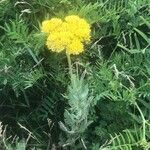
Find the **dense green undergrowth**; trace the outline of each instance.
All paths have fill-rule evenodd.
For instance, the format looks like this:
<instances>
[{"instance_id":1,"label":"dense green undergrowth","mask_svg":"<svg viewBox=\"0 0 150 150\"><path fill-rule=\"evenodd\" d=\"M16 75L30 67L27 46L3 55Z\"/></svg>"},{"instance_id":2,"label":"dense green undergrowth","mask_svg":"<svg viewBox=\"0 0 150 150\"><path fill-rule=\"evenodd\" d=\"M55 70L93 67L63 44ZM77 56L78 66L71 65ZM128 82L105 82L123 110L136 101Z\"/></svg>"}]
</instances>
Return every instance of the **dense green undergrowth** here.
<instances>
[{"instance_id":1,"label":"dense green undergrowth","mask_svg":"<svg viewBox=\"0 0 150 150\"><path fill-rule=\"evenodd\" d=\"M26 0L22 1L12 0L0 0L0 123L0 149L15 150L23 150L28 149L37 150L57 150L61 149L90 150L146 150L150 149L150 37L150 4L149 0ZM91 43L87 45L83 54L71 57L72 61L74 74L71 79L68 73L68 66L66 57L64 53L57 54L48 50L45 45L45 38L40 30L41 22L47 18L58 17L63 18L69 14L74 14L84 18L90 23L92 28Z\"/></svg>"}]
</instances>

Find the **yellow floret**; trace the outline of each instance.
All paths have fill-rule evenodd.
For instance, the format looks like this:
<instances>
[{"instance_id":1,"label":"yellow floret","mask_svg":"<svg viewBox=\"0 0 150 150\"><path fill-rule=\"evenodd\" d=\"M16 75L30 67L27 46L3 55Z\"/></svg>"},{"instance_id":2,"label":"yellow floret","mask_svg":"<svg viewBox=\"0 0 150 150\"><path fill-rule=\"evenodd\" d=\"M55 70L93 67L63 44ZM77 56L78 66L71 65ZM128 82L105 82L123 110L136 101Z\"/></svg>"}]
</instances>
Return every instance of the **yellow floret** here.
<instances>
[{"instance_id":1,"label":"yellow floret","mask_svg":"<svg viewBox=\"0 0 150 150\"><path fill-rule=\"evenodd\" d=\"M47 40L46 44L48 48L55 52L60 52L64 50L65 48L66 50L66 45L69 45L71 43L72 35L70 32L66 32L62 31L60 32L52 32L49 36Z\"/></svg>"},{"instance_id":2,"label":"yellow floret","mask_svg":"<svg viewBox=\"0 0 150 150\"><path fill-rule=\"evenodd\" d=\"M89 42L90 40L90 35L91 31L90 26L85 20L80 18L77 16L69 16L65 18L66 22L67 22L69 27L70 27L69 30L73 33L74 33L76 37L78 37L81 41L85 42Z\"/></svg>"},{"instance_id":3,"label":"yellow floret","mask_svg":"<svg viewBox=\"0 0 150 150\"><path fill-rule=\"evenodd\" d=\"M51 34L48 36L46 44L48 48L49 49L55 52L59 52L58 53L64 50L65 47L64 46L61 41L60 39L59 41L58 34L59 33L54 33L52 34Z\"/></svg>"},{"instance_id":4,"label":"yellow floret","mask_svg":"<svg viewBox=\"0 0 150 150\"><path fill-rule=\"evenodd\" d=\"M70 24L70 29L71 31L74 35L75 36L81 40L83 42L89 42L90 40L90 36L91 30L89 25L87 24L82 24L78 23L80 24Z\"/></svg>"},{"instance_id":5,"label":"yellow floret","mask_svg":"<svg viewBox=\"0 0 150 150\"><path fill-rule=\"evenodd\" d=\"M61 26L62 22L62 20L58 18L53 18L50 20L46 20L42 22L42 27L41 28L42 32L47 33L49 33L55 30L59 27Z\"/></svg>"},{"instance_id":6,"label":"yellow floret","mask_svg":"<svg viewBox=\"0 0 150 150\"><path fill-rule=\"evenodd\" d=\"M50 20L46 20L42 22L41 31L45 33L49 33L50 29Z\"/></svg>"},{"instance_id":7,"label":"yellow floret","mask_svg":"<svg viewBox=\"0 0 150 150\"><path fill-rule=\"evenodd\" d=\"M70 55L72 55L70 54L77 55L83 52L84 51L84 47L82 43L79 41L81 40L75 39L71 42L73 43L70 43L68 46L67 44L66 53Z\"/></svg>"}]
</instances>

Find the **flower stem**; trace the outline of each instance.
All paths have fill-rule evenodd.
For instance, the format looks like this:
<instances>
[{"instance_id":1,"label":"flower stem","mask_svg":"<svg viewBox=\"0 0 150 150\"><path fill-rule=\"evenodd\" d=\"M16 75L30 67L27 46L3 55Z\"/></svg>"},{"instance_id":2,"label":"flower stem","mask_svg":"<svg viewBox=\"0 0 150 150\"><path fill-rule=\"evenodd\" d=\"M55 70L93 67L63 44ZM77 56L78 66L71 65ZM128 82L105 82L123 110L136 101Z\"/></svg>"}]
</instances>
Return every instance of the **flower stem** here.
<instances>
[{"instance_id":1,"label":"flower stem","mask_svg":"<svg viewBox=\"0 0 150 150\"><path fill-rule=\"evenodd\" d=\"M143 141L146 141L146 121L142 112L140 108L136 102L135 105L137 108L142 118L143 126Z\"/></svg>"},{"instance_id":2,"label":"flower stem","mask_svg":"<svg viewBox=\"0 0 150 150\"><path fill-rule=\"evenodd\" d=\"M71 59L70 54L66 54L67 56L68 63L69 69L69 73L72 78L73 71L72 73L72 70Z\"/></svg>"}]
</instances>

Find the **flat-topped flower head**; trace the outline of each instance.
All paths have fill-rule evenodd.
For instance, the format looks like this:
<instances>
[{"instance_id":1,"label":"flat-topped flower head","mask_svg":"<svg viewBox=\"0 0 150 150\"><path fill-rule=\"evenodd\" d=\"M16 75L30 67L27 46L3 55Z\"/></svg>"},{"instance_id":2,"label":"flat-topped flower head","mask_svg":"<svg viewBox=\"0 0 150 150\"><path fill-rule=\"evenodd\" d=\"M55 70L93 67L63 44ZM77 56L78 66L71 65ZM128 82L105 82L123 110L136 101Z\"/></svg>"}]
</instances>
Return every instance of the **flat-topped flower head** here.
<instances>
[{"instance_id":1,"label":"flat-topped flower head","mask_svg":"<svg viewBox=\"0 0 150 150\"><path fill-rule=\"evenodd\" d=\"M41 31L48 34L48 36L46 44L48 48L49 49L55 52L61 52L65 50L67 54L72 55L70 54L77 55L83 52L84 50L84 44L90 41L90 37L91 31L90 26L87 22L87 21L75 15L73 15L65 17L64 21L58 18L53 18L49 20L43 21Z\"/></svg>"}]
</instances>

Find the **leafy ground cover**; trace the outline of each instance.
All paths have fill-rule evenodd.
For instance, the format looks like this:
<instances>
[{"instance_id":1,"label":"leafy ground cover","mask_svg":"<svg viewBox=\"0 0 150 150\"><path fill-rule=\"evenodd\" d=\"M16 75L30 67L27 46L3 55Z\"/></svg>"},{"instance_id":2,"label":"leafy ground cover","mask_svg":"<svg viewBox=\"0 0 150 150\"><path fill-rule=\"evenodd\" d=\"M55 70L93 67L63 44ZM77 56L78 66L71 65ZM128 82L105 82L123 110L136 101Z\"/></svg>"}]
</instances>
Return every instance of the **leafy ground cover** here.
<instances>
[{"instance_id":1,"label":"leafy ground cover","mask_svg":"<svg viewBox=\"0 0 150 150\"><path fill-rule=\"evenodd\" d=\"M150 150L150 37L150 0L25 0L21 1L13 0L1 0L0 3L0 123L0 149L13 150L23 150L27 149L36 150L87 150ZM90 42L84 44L84 48L82 53L78 55L72 55L68 58L64 51L58 53L53 51L46 46L46 37L41 30L43 20L59 17L64 20L65 16L75 15L86 20L90 26L91 34Z\"/></svg>"}]
</instances>

